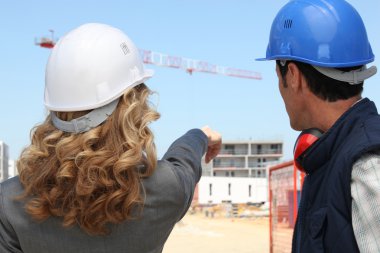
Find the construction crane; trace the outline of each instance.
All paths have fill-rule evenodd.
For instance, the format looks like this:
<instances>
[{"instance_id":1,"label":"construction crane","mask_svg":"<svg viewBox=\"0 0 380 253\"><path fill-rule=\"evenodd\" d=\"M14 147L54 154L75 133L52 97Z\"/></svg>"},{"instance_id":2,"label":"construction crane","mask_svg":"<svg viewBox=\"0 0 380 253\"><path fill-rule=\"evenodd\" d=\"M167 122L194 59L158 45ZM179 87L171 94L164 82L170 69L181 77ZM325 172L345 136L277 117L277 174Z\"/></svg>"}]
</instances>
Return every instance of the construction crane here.
<instances>
[{"instance_id":1,"label":"construction crane","mask_svg":"<svg viewBox=\"0 0 380 253\"><path fill-rule=\"evenodd\" d=\"M38 39L35 39L35 44L44 48L48 48L49 49L53 48L56 43L57 40L54 37L54 30L50 29L49 31L51 34L51 38L46 37L42 37Z\"/></svg>"},{"instance_id":2,"label":"construction crane","mask_svg":"<svg viewBox=\"0 0 380 253\"><path fill-rule=\"evenodd\" d=\"M173 56L166 54L143 49L139 49L140 54L144 63L148 64L185 70L190 75L195 72L200 72L212 74L216 74L228 76L232 77L253 79L257 80L261 80L262 78L261 74L254 71L222 66L212 64L206 61L198 60L191 59L177 56ZM54 37L54 30L49 30L51 33L51 38L46 37L42 37L38 39L35 39L35 44L41 47L50 49L53 48L57 41Z\"/></svg>"},{"instance_id":3,"label":"construction crane","mask_svg":"<svg viewBox=\"0 0 380 253\"><path fill-rule=\"evenodd\" d=\"M217 74L234 77L261 80L262 78L260 73L252 71L228 67L221 66L209 63L205 61L197 60L164 54L165 53L154 52L150 50L139 49L142 58L144 63L173 68L182 69L191 74L194 72L200 72L213 74Z\"/></svg>"}]
</instances>

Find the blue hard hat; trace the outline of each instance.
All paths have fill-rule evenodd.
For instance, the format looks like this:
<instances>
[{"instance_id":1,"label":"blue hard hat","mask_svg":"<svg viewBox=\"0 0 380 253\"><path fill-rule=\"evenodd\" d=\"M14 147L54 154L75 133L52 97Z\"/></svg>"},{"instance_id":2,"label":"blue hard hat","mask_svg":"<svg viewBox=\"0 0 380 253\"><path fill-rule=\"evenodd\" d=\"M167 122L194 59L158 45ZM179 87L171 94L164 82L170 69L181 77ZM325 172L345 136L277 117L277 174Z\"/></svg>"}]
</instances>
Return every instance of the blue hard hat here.
<instances>
[{"instance_id":1,"label":"blue hard hat","mask_svg":"<svg viewBox=\"0 0 380 253\"><path fill-rule=\"evenodd\" d=\"M279 11L272 24L269 42L266 53L266 57L256 60L264 60L287 59L308 63L312 65L324 67L347 67L364 65L370 62L374 61L374 55L369 42L364 24L359 14L350 4L343 0L291 0Z\"/></svg>"}]
</instances>

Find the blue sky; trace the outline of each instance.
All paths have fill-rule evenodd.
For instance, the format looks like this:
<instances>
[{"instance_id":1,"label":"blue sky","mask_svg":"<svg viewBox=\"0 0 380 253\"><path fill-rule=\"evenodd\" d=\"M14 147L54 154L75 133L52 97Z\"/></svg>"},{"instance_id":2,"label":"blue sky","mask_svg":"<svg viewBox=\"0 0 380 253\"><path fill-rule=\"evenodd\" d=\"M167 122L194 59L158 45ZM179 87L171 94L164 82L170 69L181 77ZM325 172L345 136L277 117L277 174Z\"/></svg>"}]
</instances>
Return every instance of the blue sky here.
<instances>
[{"instance_id":1,"label":"blue sky","mask_svg":"<svg viewBox=\"0 0 380 253\"><path fill-rule=\"evenodd\" d=\"M152 1L145 0L133 1L40 1L0 0L0 80L1 84L0 115L0 139L10 145L10 159L17 159L22 148L29 144L30 129L45 118L46 112L43 103L44 77L45 66L50 50L34 46L34 38L49 35L48 29L54 29L56 37L60 37L77 26L90 22L104 23L120 28L132 39L139 48L195 59L203 60L219 65L257 71L262 74L263 80L242 79L201 73L195 73L191 76L183 71L149 65L145 67L155 69L155 76L147 82L151 89L159 93L151 98L162 115L160 120L152 124L159 156L163 155L170 143L189 129L208 125L220 132L225 140L280 140L284 142L284 160L291 160L293 145L298 133L290 128L287 114L278 90L274 62L255 62L254 59L265 55L271 22L278 11L288 0L265 1L253 0L230 1L224 0L203 0L181 1L168 0ZM380 36L377 22L380 11L380 1L348 0L362 16L367 28L367 32L375 55L380 56ZM380 106L380 73L366 81L364 94ZM379 66L377 57L374 64Z\"/></svg>"}]
</instances>

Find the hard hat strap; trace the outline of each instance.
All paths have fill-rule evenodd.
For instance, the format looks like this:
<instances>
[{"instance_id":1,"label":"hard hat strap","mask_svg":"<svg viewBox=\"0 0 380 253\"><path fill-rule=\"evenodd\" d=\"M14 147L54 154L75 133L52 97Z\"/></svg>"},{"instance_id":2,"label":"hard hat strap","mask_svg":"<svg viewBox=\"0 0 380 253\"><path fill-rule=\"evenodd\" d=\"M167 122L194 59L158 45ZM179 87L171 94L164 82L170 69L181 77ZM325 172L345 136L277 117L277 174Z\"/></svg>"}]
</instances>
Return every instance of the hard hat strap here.
<instances>
[{"instance_id":1,"label":"hard hat strap","mask_svg":"<svg viewBox=\"0 0 380 253\"><path fill-rule=\"evenodd\" d=\"M98 126L104 122L113 112L116 108L119 100L118 98L110 103L103 106L95 109L85 115L70 121L64 121L58 118L55 112L50 113L53 125L58 129L65 132L74 133L82 133L87 131Z\"/></svg>"},{"instance_id":2,"label":"hard hat strap","mask_svg":"<svg viewBox=\"0 0 380 253\"><path fill-rule=\"evenodd\" d=\"M312 65L315 69L324 75L336 80L349 83L352 85L358 84L369 78L377 73L377 69L376 66L371 66L371 67L367 69L365 65L363 68L346 72L333 68L329 68L316 66Z\"/></svg>"}]
</instances>

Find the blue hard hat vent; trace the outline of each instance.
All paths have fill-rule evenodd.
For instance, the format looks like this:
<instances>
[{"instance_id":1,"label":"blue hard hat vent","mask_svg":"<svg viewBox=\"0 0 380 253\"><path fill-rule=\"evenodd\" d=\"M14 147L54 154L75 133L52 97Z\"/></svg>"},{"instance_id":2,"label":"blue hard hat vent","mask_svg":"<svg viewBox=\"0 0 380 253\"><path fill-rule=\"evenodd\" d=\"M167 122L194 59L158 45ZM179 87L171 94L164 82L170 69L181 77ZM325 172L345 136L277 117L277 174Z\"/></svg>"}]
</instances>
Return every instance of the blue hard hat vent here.
<instances>
[{"instance_id":1,"label":"blue hard hat vent","mask_svg":"<svg viewBox=\"0 0 380 253\"><path fill-rule=\"evenodd\" d=\"M291 19L286 19L284 22L284 28L287 29L291 28L292 26L293 20Z\"/></svg>"}]
</instances>

